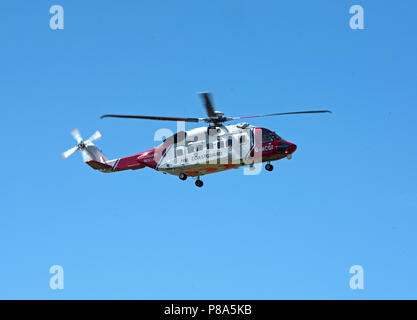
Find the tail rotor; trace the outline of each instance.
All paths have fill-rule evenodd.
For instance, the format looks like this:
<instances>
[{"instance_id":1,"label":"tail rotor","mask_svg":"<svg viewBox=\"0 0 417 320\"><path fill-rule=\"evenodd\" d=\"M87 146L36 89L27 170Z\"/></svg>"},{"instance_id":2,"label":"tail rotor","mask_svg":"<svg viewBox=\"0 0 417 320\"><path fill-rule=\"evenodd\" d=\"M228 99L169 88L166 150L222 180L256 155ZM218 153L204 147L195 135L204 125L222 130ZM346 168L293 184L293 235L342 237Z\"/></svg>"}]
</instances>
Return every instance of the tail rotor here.
<instances>
[{"instance_id":1,"label":"tail rotor","mask_svg":"<svg viewBox=\"0 0 417 320\"><path fill-rule=\"evenodd\" d=\"M71 132L71 134L76 141L77 141L77 145L73 147L62 153L62 158L66 159L76 152L78 150L80 150L82 154L84 161L86 161L90 158L89 155L87 148L88 146L92 146L94 141L98 140L102 137L101 132L97 131L88 139L84 141L78 129L76 129Z\"/></svg>"}]
</instances>

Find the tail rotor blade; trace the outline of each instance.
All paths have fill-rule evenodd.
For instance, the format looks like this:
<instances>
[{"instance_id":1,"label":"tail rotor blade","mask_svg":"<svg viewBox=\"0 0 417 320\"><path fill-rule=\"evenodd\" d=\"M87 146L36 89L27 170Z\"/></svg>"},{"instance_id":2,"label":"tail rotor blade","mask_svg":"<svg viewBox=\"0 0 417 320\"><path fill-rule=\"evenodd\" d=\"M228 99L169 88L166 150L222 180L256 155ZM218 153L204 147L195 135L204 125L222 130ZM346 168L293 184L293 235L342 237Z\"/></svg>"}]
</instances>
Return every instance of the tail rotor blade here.
<instances>
[{"instance_id":1,"label":"tail rotor blade","mask_svg":"<svg viewBox=\"0 0 417 320\"><path fill-rule=\"evenodd\" d=\"M79 144L82 140L82 138L78 129L74 129L71 133L71 134L77 142Z\"/></svg>"},{"instance_id":2,"label":"tail rotor blade","mask_svg":"<svg viewBox=\"0 0 417 320\"><path fill-rule=\"evenodd\" d=\"M77 151L78 147L79 146L76 146L68 150L63 153L62 152L62 156L65 160L66 159L73 154L73 153Z\"/></svg>"},{"instance_id":3,"label":"tail rotor blade","mask_svg":"<svg viewBox=\"0 0 417 320\"><path fill-rule=\"evenodd\" d=\"M86 142L92 142L101 138L102 136L102 135L100 131L96 131Z\"/></svg>"}]
</instances>

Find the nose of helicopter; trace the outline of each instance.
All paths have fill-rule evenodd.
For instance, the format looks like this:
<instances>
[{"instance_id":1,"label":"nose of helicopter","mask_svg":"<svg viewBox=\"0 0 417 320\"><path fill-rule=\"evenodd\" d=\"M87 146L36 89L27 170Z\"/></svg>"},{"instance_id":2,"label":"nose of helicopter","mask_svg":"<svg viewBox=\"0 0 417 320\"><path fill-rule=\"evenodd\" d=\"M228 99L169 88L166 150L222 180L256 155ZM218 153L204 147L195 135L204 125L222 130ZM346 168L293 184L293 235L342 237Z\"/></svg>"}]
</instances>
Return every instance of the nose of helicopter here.
<instances>
[{"instance_id":1,"label":"nose of helicopter","mask_svg":"<svg viewBox=\"0 0 417 320\"><path fill-rule=\"evenodd\" d=\"M285 153L287 154L291 154L295 152L297 148L297 146L295 144L287 142L289 145L286 150Z\"/></svg>"},{"instance_id":2,"label":"nose of helicopter","mask_svg":"<svg viewBox=\"0 0 417 320\"><path fill-rule=\"evenodd\" d=\"M279 153L282 153L288 155L294 153L298 147L294 144L283 140L278 142L278 147L277 149Z\"/></svg>"}]
</instances>

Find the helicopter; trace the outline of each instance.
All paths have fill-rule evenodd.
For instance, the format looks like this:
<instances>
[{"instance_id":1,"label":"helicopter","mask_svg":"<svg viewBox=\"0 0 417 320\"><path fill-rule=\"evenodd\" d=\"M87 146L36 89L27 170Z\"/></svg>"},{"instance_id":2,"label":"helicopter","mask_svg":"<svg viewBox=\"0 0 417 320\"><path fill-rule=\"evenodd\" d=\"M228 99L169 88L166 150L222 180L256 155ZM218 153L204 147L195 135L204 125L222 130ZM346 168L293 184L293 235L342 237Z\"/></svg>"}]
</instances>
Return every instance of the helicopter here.
<instances>
[{"instance_id":1,"label":"helicopter","mask_svg":"<svg viewBox=\"0 0 417 320\"><path fill-rule=\"evenodd\" d=\"M332 113L328 110L317 110L289 112L240 117L227 117L220 111L216 110L213 101L212 95L207 92L199 92L208 117L202 118L168 117L156 116L108 114L102 115L100 119L107 118L140 119L196 123L205 122L207 126L187 130L182 130L163 140L162 144L149 150L128 156L109 160L93 142L101 138L101 133L97 130L88 140L83 140L77 128L70 133L77 142L75 146L63 153L62 157L66 159L77 151L81 152L84 162L92 168L105 173L142 169L146 167L168 174L178 176L180 180L185 180L189 177L195 178L195 185L200 188L204 185L201 176L246 166L253 170L255 164L266 162L265 167L266 171L272 171L274 167L271 162L286 158L290 159L297 148L295 144L283 139L275 132L265 128L253 126L246 122L226 126L225 122L263 117L303 114Z\"/></svg>"}]
</instances>

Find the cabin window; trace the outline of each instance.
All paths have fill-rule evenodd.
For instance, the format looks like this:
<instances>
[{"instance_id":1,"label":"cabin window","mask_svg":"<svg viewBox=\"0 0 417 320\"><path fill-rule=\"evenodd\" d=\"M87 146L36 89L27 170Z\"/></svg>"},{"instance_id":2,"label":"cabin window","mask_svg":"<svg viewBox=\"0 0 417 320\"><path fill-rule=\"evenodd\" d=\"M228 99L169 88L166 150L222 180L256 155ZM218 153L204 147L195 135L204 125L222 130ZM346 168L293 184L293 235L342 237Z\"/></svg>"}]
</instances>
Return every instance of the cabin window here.
<instances>
[{"instance_id":1,"label":"cabin window","mask_svg":"<svg viewBox=\"0 0 417 320\"><path fill-rule=\"evenodd\" d=\"M213 143L208 143L207 145L207 149L214 149Z\"/></svg>"},{"instance_id":2,"label":"cabin window","mask_svg":"<svg viewBox=\"0 0 417 320\"><path fill-rule=\"evenodd\" d=\"M198 152L203 150L203 148L204 150L203 145L198 145L196 149L198 149L196 151Z\"/></svg>"},{"instance_id":3,"label":"cabin window","mask_svg":"<svg viewBox=\"0 0 417 320\"><path fill-rule=\"evenodd\" d=\"M230 135L228 138L227 144L229 148L232 147L233 142L232 141L233 139Z\"/></svg>"},{"instance_id":4,"label":"cabin window","mask_svg":"<svg viewBox=\"0 0 417 320\"><path fill-rule=\"evenodd\" d=\"M244 144L245 142L245 136L243 135L241 136L240 137L240 144Z\"/></svg>"},{"instance_id":5,"label":"cabin window","mask_svg":"<svg viewBox=\"0 0 417 320\"><path fill-rule=\"evenodd\" d=\"M176 153L178 157L179 156L183 156L183 149L177 149Z\"/></svg>"},{"instance_id":6,"label":"cabin window","mask_svg":"<svg viewBox=\"0 0 417 320\"><path fill-rule=\"evenodd\" d=\"M218 149L224 148L225 146L225 144L223 140L219 140L221 141L218 141L217 145L218 147Z\"/></svg>"},{"instance_id":7,"label":"cabin window","mask_svg":"<svg viewBox=\"0 0 417 320\"><path fill-rule=\"evenodd\" d=\"M192 144L191 146L188 146L188 153L194 153L195 152L195 148Z\"/></svg>"},{"instance_id":8,"label":"cabin window","mask_svg":"<svg viewBox=\"0 0 417 320\"><path fill-rule=\"evenodd\" d=\"M167 138L165 138L161 141L166 142L169 144L176 144L180 142L185 140L187 136L187 133L183 131L181 131Z\"/></svg>"}]
</instances>

